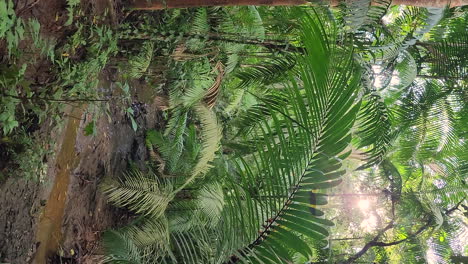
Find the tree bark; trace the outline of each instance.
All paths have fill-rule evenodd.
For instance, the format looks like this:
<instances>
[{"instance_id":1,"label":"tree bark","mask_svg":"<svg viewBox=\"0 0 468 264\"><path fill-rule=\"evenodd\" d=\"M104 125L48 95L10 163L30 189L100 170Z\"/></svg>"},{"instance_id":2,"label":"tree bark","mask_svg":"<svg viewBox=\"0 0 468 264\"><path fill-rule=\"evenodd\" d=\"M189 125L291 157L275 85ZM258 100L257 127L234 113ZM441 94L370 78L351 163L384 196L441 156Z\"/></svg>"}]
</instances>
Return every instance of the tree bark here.
<instances>
[{"instance_id":1,"label":"tree bark","mask_svg":"<svg viewBox=\"0 0 468 264\"><path fill-rule=\"evenodd\" d=\"M451 256L450 258L453 263L458 264L468 263L468 256Z\"/></svg>"},{"instance_id":2,"label":"tree bark","mask_svg":"<svg viewBox=\"0 0 468 264\"><path fill-rule=\"evenodd\" d=\"M206 38L213 41L222 41L239 44L252 45L258 45L271 50L282 51L291 51L300 53L304 53L305 51L303 47L297 47L289 44L285 42L281 43L280 41L272 40L267 40L261 41L256 39L234 38L225 37L221 35L213 33L210 33L206 35L192 34L186 34L182 36L192 38L196 37L201 38ZM164 39L166 35L162 35L158 36L154 36L153 37L146 36L138 38L126 39L120 39L118 44L132 43L136 41L143 41L147 40L154 39L154 37Z\"/></svg>"},{"instance_id":3,"label":"tree bark","mask_svg":"<svg viewBox=\"0 0 468 264\"><path fill-rule=\"evenodd\" d=\"M350 238L331 238L330 241L345 241L354 240L358 240L365 239L365 237L354 237Z\"/></svg>"},{"instance_id":4,"label":"tree bark","mask_svg":"<svg viewBox=\"0 0 468 264\"><path fill-rule=\"evenodd\" d=\"M429 218L424 225L423 225L414 233L410 234L405 238L391 242L383 242L379 241L380 237L386 232L394 227L394 223L393 220L386 226L380 231L378 233L372 240L366 243L362 249L355 254L350 257L345 261L339 264L347 264L356 263L356 260L364 255L367 251L373 247L384 247L397 245L406 241L411 238L415 237L430 227L434 222L433 218ZM444 211L447 216L451 214L455 211L459 209L458 208L463 202L466 199L464 198L453 207Z\"/></svg>"},{"instance_id":5,"label":"tree bark","mask_svg":"<svg viewBox=\"0 0 468 264\"><path fill-rule=\"evenodd\" d=\"M150 0L152 1L144 0L133 0L133 3L129 5L130 8L138 10L158 10L176 8L204 7L209 6L242 6L246 5L265 6L291 6L302 5L321 2L320 0L313 0L309 1L303 0ZM443 7L448 6L452 7L459 6L468 5L468 0L393 0L391 5L407 5L425 7ZM329 2L331 6L335 6L346 0L330 0L331 1L322 1L325 2ZM354 0L347 0L349 2Z\"/></svg>"},{"instance_id":6,"label":"tree bark","mask_svg":"<svg viewBox=\"0 0 468 264\"><path fill-rule=\"evenodd\" d=\"M165 4L163 0L152 0L151 2L146 0L135 0L132 5L130 5L131 8L141 10L156 10L176 8L202 7L211 6L242 6L246 5L269 6L289 6L302 5L308 3L304 0L165 0Z\"/></svg>"},{"instance_id":7,"label":"tree bark","mask_svg":"<svg viewBox=\"0 0 468 264\"><path fill-rule=\"evenodd\" d=\"M391 5L407 5L411 6L430 7L438 7L442 8L448 6L452 7L459 6L468 5L468 0L393 0Z\"/></svg>"}]
</instances>

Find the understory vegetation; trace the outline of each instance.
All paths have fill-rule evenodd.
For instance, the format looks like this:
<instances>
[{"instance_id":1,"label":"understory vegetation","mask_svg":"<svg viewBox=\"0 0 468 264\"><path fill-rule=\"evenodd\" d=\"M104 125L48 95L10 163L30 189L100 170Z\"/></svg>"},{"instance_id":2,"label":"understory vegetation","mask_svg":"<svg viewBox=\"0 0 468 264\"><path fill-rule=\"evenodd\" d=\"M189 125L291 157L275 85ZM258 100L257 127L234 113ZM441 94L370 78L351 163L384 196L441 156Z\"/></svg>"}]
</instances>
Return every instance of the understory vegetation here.
<instances>
[{"instance_id":1,"label":"understory vegetation","mask_svg":"<svg viewBox=\"0 0 468 264\"><path fill-rule=\"evenodd\" d=\"M38 20L17 18L12 0L0 2L0 183L11 177L21 177L44 182L47 160L52 157L55 141L49 136L62 126L69 108L86 105L87 112L93 114L93 120L86 120L85 134L91 137L101 132L95 122L101 115L112 119L112 107L128 117L128 126L145 134L145 147L149 154L143 167L128 161L128 170L119 175L106 175L99 186L110 204L130 212L130 223L103 232L101 241L106 263L443 263L456 263L467 254L468 220L467 194L468 156L468 92L466 88L468 75L468 15L466 7L438 8L389 5L391 1L358 0L331 8L325 5L284 7L256 6L210 7L153 11L125 10L117 23L109 23L107 14L91 17L79 3L68 1L67 36L60 42L42 33ZM134 83L149 85L157 97L164 120L157 128L140 126L136 119L143 114L133 103ZM103 88L103 75L115 72L112 89ZM46 72L39 71L37 65L42 65Z\"/></svg>"}]
</instances>

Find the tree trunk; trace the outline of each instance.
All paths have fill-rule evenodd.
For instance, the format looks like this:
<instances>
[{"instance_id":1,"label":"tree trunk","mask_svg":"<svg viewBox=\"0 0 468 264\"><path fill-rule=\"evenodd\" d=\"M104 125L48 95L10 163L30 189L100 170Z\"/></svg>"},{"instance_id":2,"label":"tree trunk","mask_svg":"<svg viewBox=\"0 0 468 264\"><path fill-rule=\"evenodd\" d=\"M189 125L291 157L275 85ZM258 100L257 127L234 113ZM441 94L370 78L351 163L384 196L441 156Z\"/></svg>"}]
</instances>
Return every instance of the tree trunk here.
<instances>
[{"instance_id":1,"label":"tree trunk","mask_svg":"<svg viewBox=\"0 0 468 264\"><path fill-rule=\"evenodd\" d=\"M468 256L451 256L450 259L451 259L453 263L458 264L468 263Z\"/></svg>"},{"instance_id":2,"label":"tree trunk","mask_svg":"<svg viewBox=\"0 0 468 264\"><path fill-rule=\"evenodd\" d=\"M452 7L459 6L468 5L468 0L393 0L391 5L408 5L412 6L429 7L444 7L448 6Z\"/></svg>"},{"instance_id":3,"label":"tree trunk","mask_svg":"<svg viewBox=\"0 0 468 264\"><path fill-rule=\"evenodd\" d=\"M317 0L308 1L304 0L133 0L133 3L128 6L131 8L141 10L162 10L162 9L199 7L212 6L241 6L245 5L268 6L289 6L302 5L323 1ZM451 7L458 6L468 5L468 0L393 0L392 5L406 5L426 7L444 7L448 5ZM345 1L350 2L354 0L331 0L322 2L329 2L331 6L337 6L340 2Z\"/></svg>"},{"instance_id":4,"label":"tree trunk","mask_svg":"<svg viewBox=\"0 0 468 264\"><path fill-rule=\"evenodd\" d=\"M154 0L150 1L146 0L134 0L130 7L135 9L142 10L159 10L167 8L185 8L194 7L217 6L242 6L246 5L269 6L285 6L302 5L308 3L304 0L164 0Z\"/></svg>"}]
</instances>

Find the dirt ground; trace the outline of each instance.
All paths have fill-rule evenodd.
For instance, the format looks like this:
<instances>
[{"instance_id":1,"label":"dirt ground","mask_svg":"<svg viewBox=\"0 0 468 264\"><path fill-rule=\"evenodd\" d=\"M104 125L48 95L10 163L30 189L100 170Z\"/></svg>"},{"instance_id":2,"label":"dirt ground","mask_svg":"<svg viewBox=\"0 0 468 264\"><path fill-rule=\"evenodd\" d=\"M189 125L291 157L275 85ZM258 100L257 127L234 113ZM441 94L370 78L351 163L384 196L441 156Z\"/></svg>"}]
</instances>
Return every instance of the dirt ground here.
<instances>
[{"instance_id":1,"label":"dirt ground","mask_svg":"<svg viewBox=\"0 0 468 264\"><path fill-rule=\"evenodd\" d=\"M42 247L49 247L38 240L38 235L44 230L37 230L46 215L46 208L55 206L51 192L55 187L57 173L63 169L57 157L48 159L48 173L45 183L14 177L10 177L0 185L0 263L22 264L27 263L99 263L102 258L102 251L99 246L100 234L107 229L128 222L131 215L106 203L105 197L99 192L99 183L106 177L117 177L126 169L130 160L141 166L148 156L144 141L144 129L158 127L162 119L159 102L150 102L141 106L146 110L136 120L139 127L138 132L133 131L129 120L122 109L111 103L111 115L101 115L96 123L97 131L96 136L84 136L84 127L94 118L89 114L69 118L77 118L76 138L73 138L73 166L68 169L69 175L62 193L66 196L57 198L62 201L63 211L59 218L60 238L55 237L59 245L57 252L48 256L44 262L37 259L38 250ZM17 14L23 18L36 17L42 25L41 34L55 38L59 42L64 40L69 34L62 26L67 17L65 0L19 0L14 2ZM115 2L111 0L95 0L84 3L85 7L94 12L99 13L107 7L116 8ZM56 139L56 156L60 154L61 148L71 139L66 137L64 131L52 131L51 135ZM112 89L114 85L115 73L103 72L99 88ZM142 101L141 94L148 94L148 87L143 83L135 82L133 86L135 93L132 98L136 102ZM37 76L47 76L47 65L39 60L36 67L26 73L33 78ZM116 23L115 12L110 12L109 24ZM37 133L51 133L46 130Z\"/></svg>"},{"instance_id":2,"label":"dirt ground","mask_svg":"<svg viewBox=\"0 0 468 264\"><path fill-rule=\"evenodd\" d=\"M105 197L99 192L99 184L104 177L118 177L127 167L130 160L141 166L148 157L145 142L144 128L156 128L162 119L156 103L144 106L146 113L136 119L140 129L134 132L128 119L121 109L112 109L111 119L106 115L102 115L96 123L97 135L93 136L84 136L84 129L87 123L93 118L89 115L83 115L79 123L75 146L76 159L76 166L71 171L68 184L61 227L61 240L58 254L63 256L62 262L49 259L48 263L97 263L102 253L98 244L101 233L107 229L128 222L130 215L106 203ZM53 203L49 195L53 188L55 176L61 165L56 163L56 159L50 159L48 178L45 184L13 177L8 179L0 188L0 260L7 263L39 263L34 259L36 251L40 246L36 238L38 225L47 203ZM57 150L68 140L65 136L57 146ZM104 85L113 86L112 82L104 81ZM70 262L63 262L68 258ZM138 90L146 88L142 86Z\"/></svg>"},{"instance_id":3,"label":"dirt ground","mask_svg":"<svg viewBox=\"0 0 468 264\"><path fill-rule=\"evenodd\" d=\"M84 123L82 125L81 133L78 134L76 147L79 163L71 175L67 198L67 204L65 210L62 230L64 239L62 244L64 255L71 257L70 252L75 252L77 258L82 263L96 263L96 258L101 253L97 243L101 232L110 227L128 222L128 214L106 203L105 197L99 191L99 183L105 177L117 177L127 169L128 161L133 161L140 167L144 166L144 161L149 159L145 143L144 128L156 128L162 119L157 104L152 104L145 107L146 113L137 119L139 130L135 133L131 127L130 122L122 113L122 109L116 109L113 113L111 122L107 116L102 116L97 123L98 136L92 137L83 135Z\"/></svg>"}]
</instances>

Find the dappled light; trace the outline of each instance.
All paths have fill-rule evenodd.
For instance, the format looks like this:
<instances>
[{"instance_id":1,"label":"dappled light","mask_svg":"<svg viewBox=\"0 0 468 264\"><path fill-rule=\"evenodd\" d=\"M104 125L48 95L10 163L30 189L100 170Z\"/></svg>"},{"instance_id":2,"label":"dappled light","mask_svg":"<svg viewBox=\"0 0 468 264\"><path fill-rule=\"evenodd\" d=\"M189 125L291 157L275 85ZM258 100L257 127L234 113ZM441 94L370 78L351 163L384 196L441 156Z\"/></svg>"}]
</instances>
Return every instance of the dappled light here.
<instances>
[{"instance_id":1,"label":"dappled light","mask_svg":"<svg viewBox=\"0 0 468 264\"><path fill-rule=\"evenodd\" d=\"M375 230L378 224L378 221L374 214L369 216L369 217L363 220L360 227L367 232L371 232L371 231Z\"/></svg>"},{"instance_id":2,"label":"dappled light","mask_svg":"<svg viewBox=\"0 0 468 264\"><path fill-rule=\"evenodd\" d=\"M370 201L366 199L360 199L358 202L358 207L364 212L368 210L370 206Z\"/></svg>"}]
</instances>

